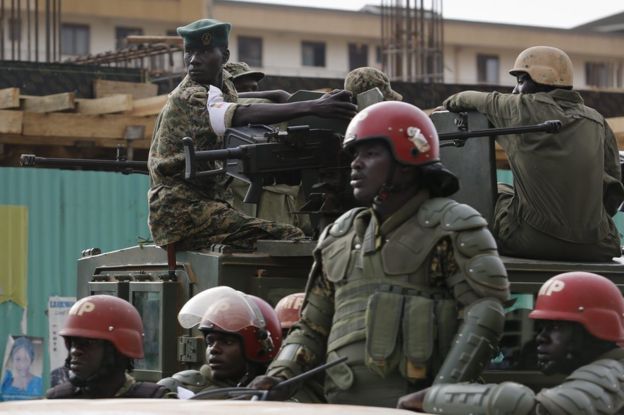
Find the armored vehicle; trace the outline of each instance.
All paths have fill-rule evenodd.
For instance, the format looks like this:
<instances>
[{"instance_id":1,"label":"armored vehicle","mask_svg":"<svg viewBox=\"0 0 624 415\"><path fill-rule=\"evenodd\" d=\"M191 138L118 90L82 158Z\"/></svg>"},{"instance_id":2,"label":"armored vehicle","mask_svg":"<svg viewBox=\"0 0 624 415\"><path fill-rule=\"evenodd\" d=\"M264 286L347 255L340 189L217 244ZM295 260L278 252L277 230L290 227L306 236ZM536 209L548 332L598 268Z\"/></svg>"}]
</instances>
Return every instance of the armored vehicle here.
<instances>
[{"instance_id":1,"label":"armored vehicle","mask_svg":"<svg viewBox=\"0 0 624 415\"><path fill-rule=\"evenodd\" d=\"M312 239L301 241L260 241L255 252L236 252L225 246L217 245L200 252L165 250L156 246L138 246L102 253L95 249L86 250L78 261L78 297L105 293L125 298L137 307L143 318L145 329L145 359L137 362L135 374L141 380L156 381L182 369L198 367L203 362L205 347L201 336L178 326L176 317L179 310L188 299L202 290L219 285L228 285L236 289L262 297L274 305L280 298L290 293L303 290L312 261L311 253L315 243ZM536 370L533 340L535 336L534 322L526 317L532 306L534 297L542 283L557 273L578 270L598 273L611 279L621 288L624 283L624 266L618 262L602 263L570 263L503 257L516 303L508 308L505 330L498 355L483 375L487 382L513 380L537 389L554 384L560 379L542 375ZM556 125L529 126L503 130L488 129L487 119L479 113L462 113L438 112L431 115L440 134L442 163L460 178L460 190L453 198L476 208L491 224L496 194L495 134L512 133L556 129ZM312 196L316 187L309 180L323 178L313 169L348 169L348 164L327 166L322 158L315 161L314 157L323 146L299 148L307 158L299 163L289 163L290 169L280 168L278 156L275 171L266 168L258 157L265 145L293 145L288 139L289 134L317 137L319 133L309 126L279 133L260 129L238 130L230 134L235 151L193 152L191 144L187 153L187 175L198 174L192 163L194 159L227 159L221 171L243 179L251 184L250 200L257 200L258 174L265 178L278 173L281 178L286 171L297 170L297 178L307 183L307 196ZM316 225L320 227L336 214L336 206L346 210L348 204L333 205L332 210L315 209ZM334 188L341 185L341 174L333 172ZM284 154L295 158L298 153L287 147ZM334 161L341 164L339 156Z\"/></svg>"}]
</instances>

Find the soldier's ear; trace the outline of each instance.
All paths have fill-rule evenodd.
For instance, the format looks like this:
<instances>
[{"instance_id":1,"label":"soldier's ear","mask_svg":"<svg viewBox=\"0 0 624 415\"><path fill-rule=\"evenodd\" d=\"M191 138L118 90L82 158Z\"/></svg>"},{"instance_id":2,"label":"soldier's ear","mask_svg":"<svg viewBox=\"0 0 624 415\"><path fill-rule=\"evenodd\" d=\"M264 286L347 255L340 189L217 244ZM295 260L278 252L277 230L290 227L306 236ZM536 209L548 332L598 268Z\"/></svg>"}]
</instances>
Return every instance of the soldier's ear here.
<instances>
[{"instance_id":1,"label":"soldier's ear","mask_svg":"<svg viewBox=\"0 0 624 415\"><path fill-rule=\"evenodd\" d=\"M223 51L223 59L222 64L226 64L228 62L230 55L230 53L229 48L225 48Z\"/></svg>"}]
</instances>

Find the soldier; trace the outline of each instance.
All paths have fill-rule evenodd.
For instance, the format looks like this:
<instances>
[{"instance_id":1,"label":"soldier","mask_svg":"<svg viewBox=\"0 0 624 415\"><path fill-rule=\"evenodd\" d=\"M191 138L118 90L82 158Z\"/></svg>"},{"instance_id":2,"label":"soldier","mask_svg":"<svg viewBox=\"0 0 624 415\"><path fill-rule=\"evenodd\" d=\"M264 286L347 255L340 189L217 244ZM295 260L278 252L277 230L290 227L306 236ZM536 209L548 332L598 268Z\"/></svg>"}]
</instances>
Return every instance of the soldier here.
<instances>
[{"instance_id":1,"label":"soldier","mask_svg":"<svg viewBox=\"0 0 624 415\"><path fill-rule=\"evenodd\" d=\"M282 339L279 320L273 308L263 300L251 295L246 295L227 286L220 286L203 291L189 300L179 312L178 318L184 329L198 326L204 336L206 344L206 363L199 370L186 370L157 382L175 393L179 385L196 393L220 388L246 385L255 377L265 371L268 363L274 358L281 344Z\"/></svg>"},{"instance_id":2,"label":"soldier","mask_svg":"<svg viewBox=\"0 0 624 415\"><path fill-rule=\"evenodd\" d=\"M484 415L493 413L522 415L535 414L553 415L600 414L609 415L619 413L624 406L624 350L617 345L624 340L624 301L618 288L609 280L599 275L585 272L571 272L554 276L541 287L534 310L528 316L538 321L542 326L537 336L538 367L547 375L558 373L567 375L563 383L553 388L543 389L536 395L527 387L516 383L436 385L429 389L401 398L399 408L424 411L431 413Z\"/></svg>"},{"instance_id":3,"label":"soldier","mask_svg":"<svg viewBox=\"0 0 624 415\"><path fill-rule=\"evenodd\" d=\"M572 91L573 79L573 66L569 57L562 50L553 47L539 46L529 48L519 54L510 74L518 79L512 94L490 93L467 91L452 96L443 102L449 111L476 110L484 114L495 127L509 127L532 124L554 119L560 120L563 125L559 133L535 133L499 136L497 140L508 156L514 180L514 187L499 186L499 196L496 204L493 230L500 252L507 255L540 259L598 262L608 261L621 255L619 234L612 218L624 198L617 144L612 131L601 115L593 109L585 106L579 93Z\"/></svg>"},{"instance_id":4,"label":"soldier","mask_svg":"<svg viewBox=\"0 0 624 415\"><path fill-rule=\"evenodd\" d=\"M148 382L138 382L129 374L133 368L133 359L140 359L144 357L143 346L143 326L141 317L135 308L128 302L116 297L105 295L96 295L82 298L71 307L67 321L59 334L64 337L68 353L66 364L69 370L69 381L53 387L46 392L46 399L91 399L114 398L151 398L174 397L165 387Z\"/></svg>"},{"instance_id":5,"label":"soldier","mask_svg":"<svg viewBox=\"0 0 624 415\"><path fill-rule=\"evenodd\" d=\"M393 101L373 104L362 111L352 120L346 132L344 147L352 151L351 184L355 198L368 208L357 208L346 213L323 231L314 253L315 262L308 281L301 319L291 330L281 350L264 377L257 378L251 386L269 389L282 378L289 378L307 369L345 357L349 360L326 370L325 395L329 403L394 407L404 391L419 390L435 381L452 383L476 378L496 348L505 321L501 302L509 298L508 279L485 220L473 208L445 198L459 188L456 177L439 163L438 133L426 114L412 105ZM273 399L282 398L287 394L272 390ZM460 328L460 312L465 320Z\"/></svg>"},{"instance_id":6,"label":"soldier","mask_svg":"<svg viewBox=\"0 0 624 415\"><path fill-rule=\"evenodd\" d=\"M370 67L361 67L353 70L347 74L344 83L344 89L352 93L354 97L373 88L379 88L383 95L385 101L402 101L403 99L402 95L391 89L390 81L386 74L376 68Z\"/></svg>"},{"instance_id":7,"label":"soldier","mask_svg":"<svg viewBox=\"0 0 624 415\"><path fill-rule=\"evenodd\" d=\"M148 160L151 184L148 194L149 206L149 226L155 243L160 246L174 244L177 250L201 249L217 243L226 244L243 249L254 249L257 239L295 239L303 236L302 231L296 227L248 217L233 209L226 201L228 197L225 184L219 175L188 181L184 181L184 159L182 139L187 136L193 138L197 150L208 150L222 147L222 135L227 127L254 124L271 124L310 114L319 116L350 119L356 112L349 93L345 91L335 91L316 100L291 103L242 105L236 103L236 93L229 74L221 68L229 59L228 38L230 24L210 19L203 19L179 28L178 32L184 39L187 75L172 93L157 120ZM214 163L206 163L203 167L214 167Z\"/></svg>"},{"instance_id":8,"label":"soldier","mask_svg":"<svg viewBox=\"0 0 624 415\"><path fill-rule=\"evenodd\" d=\"M290 329L300 318L300 314L304 299L305 293L302 292L290 294L284 297L276 304L275 309L277 315L282 329L282 334L285 339Z\"/></svg>"},{"instance_id":9,"label":"soldier","mask_svg":"<svg viewBox=\"0 0 624 415\"><path fill-rule=\"evenodd\" d=\"M238 96L237 102L245 104L258 103L286 103L291 96L288 92L281 90L277 90L259 91L259 81L265 77L264 73L257 71L252 71L247 63L243 62L229 62L224 65L224 70L230 74Z\"/></svg>"},{"instance_id":10,"label":"soldier","mask_svg":"<svg viewBox=\"0 0 624 415\"><path fill-rule=\"evenodd\" d=\"M294 293L282 298L276 305L275 310L281 325L283 338L286 338L289 331L298 321L300 317L304 299L306 293ZM311 378L304 381L295 394L290 399L298 402L307 403L326 403L323 388L323 380L322 376L316 375Z\"/></svg>"},{"instance_id":11,"label":"soldier","mask_svg":"<svg viewBox=\"0 0 624 415\"><path fill-rule=\"evenodd\" d=\"M243 62L229 62L224 65L224 69L232 75L231 79L238 93L258 91L258 82L264 78L264 73L257 71L252 71L247 63Z\"/></svg>"}]
</instances>

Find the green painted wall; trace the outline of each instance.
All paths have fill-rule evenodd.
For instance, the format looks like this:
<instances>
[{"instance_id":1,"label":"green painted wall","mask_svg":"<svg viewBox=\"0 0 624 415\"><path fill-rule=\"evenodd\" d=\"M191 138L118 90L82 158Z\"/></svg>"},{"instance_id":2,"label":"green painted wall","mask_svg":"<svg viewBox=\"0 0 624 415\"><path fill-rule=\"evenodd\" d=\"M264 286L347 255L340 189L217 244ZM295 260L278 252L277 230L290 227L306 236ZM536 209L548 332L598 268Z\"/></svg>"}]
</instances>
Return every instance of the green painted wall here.
<instances>
[{"instance_id":1,"label":"green painted wall","mask_svg":"<svg viewBox=\"0 0 624 415\"><path fill-rule=\"evenodd\" d=\"M40 169L0 168L0 205L19 205L28 207L28 306L26 312L27 335L45 337L47 350L48 324L46 309L49 296L76 296L76 261L84 248L98 247L105 251L137 244L137 237L148 238L146 193L149 186L149 178L144 175L123 175L117 173ZM7 336L11 334L22 334L20 322L24 313L22 308L9 301L0 304L0 356L4 356L4 352ZM44 366L44 375L48 370L48 360L46 355ZM4 253L0 252L0 262Z\"/></svg>"}]
</instances>

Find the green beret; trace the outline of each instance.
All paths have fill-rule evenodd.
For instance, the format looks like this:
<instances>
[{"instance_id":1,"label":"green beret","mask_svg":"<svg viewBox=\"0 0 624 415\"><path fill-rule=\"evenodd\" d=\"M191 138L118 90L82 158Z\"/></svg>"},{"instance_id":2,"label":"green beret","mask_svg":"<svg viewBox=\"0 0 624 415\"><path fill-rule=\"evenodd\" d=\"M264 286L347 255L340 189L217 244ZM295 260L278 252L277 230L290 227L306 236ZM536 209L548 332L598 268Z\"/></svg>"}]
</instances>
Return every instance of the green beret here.
<instances>
[{"instance_id":1,"label":"green beret","mask_svg":"<svg viewBox=\"0 0 624 415\"><path fill-rule=\"evenodd\" d=\"M247 63L243 62L229 62L224 65L224 69L232 75L232 79L234 80L245 77L250 77L256 81L260 81L264 77L264 73L257 71L252 71Z\"/></svg>"},{"instance_id":2,"label":"green beret","mask_svg":"<svg viewBox=\"0 0 624 415\"><path fill-rule=\"evenodd\" d=\"M213 46L228 46L228 38L231 25L214 19L201 19L184 26L177 28L177 32L184 40L184 44L191 47L198 48Z\"/></svg>"}]
</instances>

